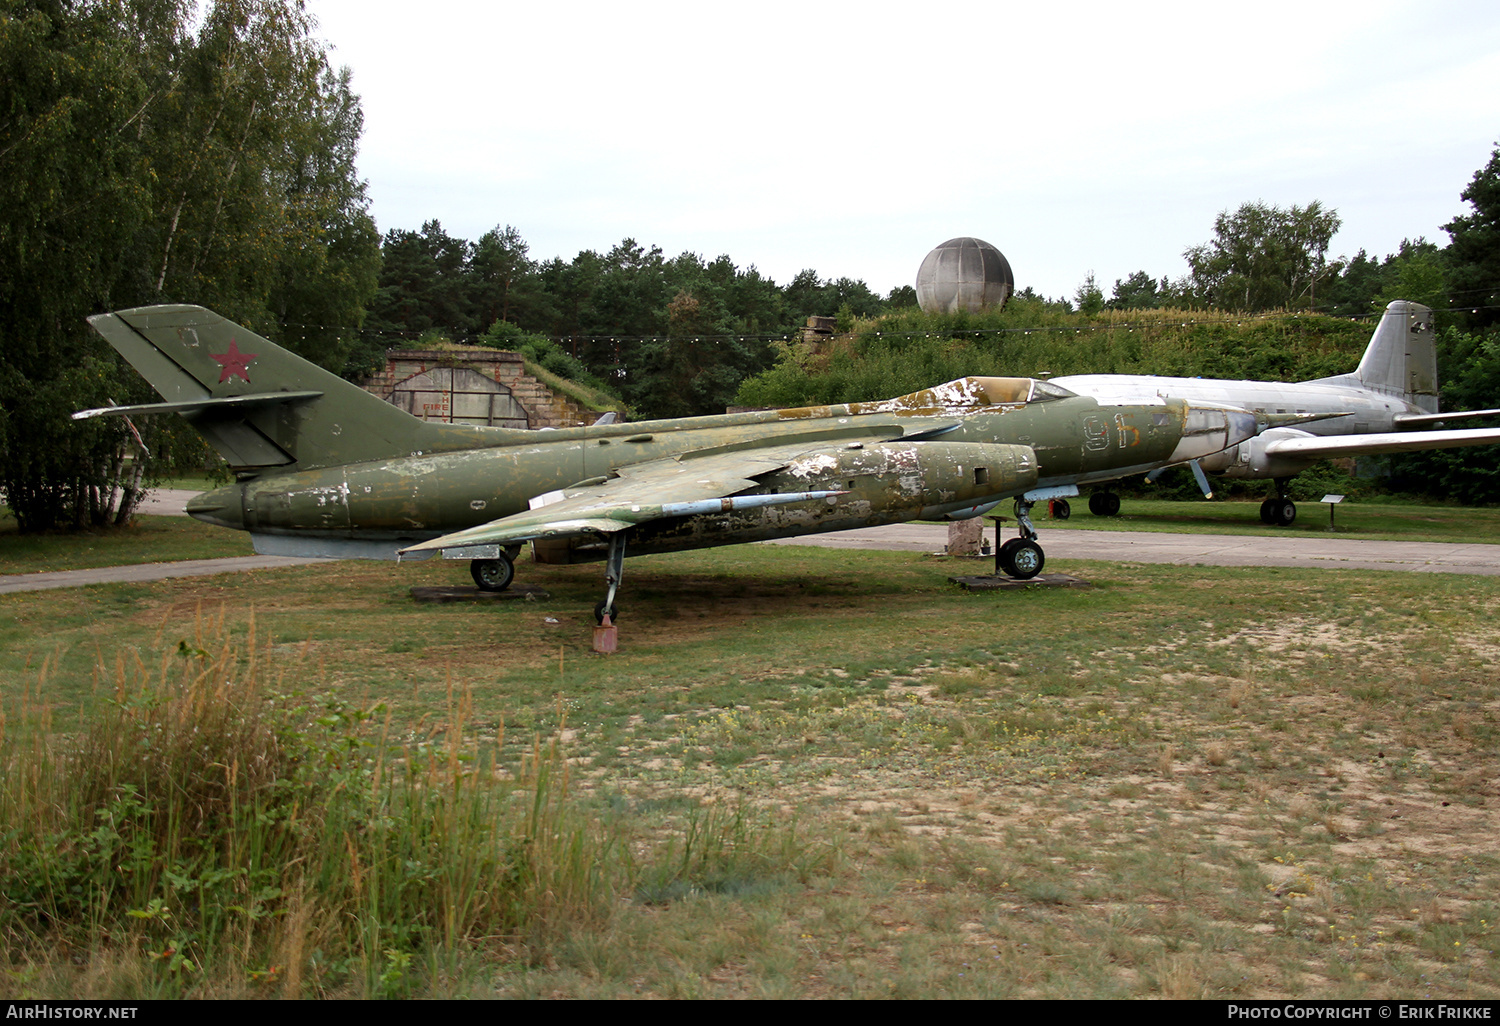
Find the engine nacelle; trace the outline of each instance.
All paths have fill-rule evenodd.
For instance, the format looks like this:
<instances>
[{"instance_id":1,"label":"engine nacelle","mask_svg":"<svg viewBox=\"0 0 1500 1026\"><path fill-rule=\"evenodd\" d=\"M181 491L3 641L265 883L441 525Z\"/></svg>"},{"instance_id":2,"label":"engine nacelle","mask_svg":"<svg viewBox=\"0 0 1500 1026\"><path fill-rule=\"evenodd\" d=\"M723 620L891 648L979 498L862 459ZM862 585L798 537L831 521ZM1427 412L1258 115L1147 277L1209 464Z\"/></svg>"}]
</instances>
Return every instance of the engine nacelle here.
<instances>
[{"instance_id":1,"label":"engine nacelle","mask_svg":"<svg viewBox=\"0 0 1500 1026\"><path fill-rule=\"evenodd\" d=\"M1198 461L1203 470L1226 477L1245 479L1267 479L1293 476L1308 468L1315 461L1274 456L1265 451L1268 444L1281 439L1314 437L1311 433L1297 428L1283 427L1270 429L1234 447L1203 458Z\"/></svg>"},{"instance_id":2,"label":"engine nacelle","mask_svg":"<svg viewBox=\"0 0 1500 1026\"><path fill-rule=\"evenodd\" d=\"M891 516L890 522L922 516L931 516L1020 493L1035 486L1039 470L1034 452L1029 446L964 442L921 441L915 442L850 443L840 448L802 455L782 469L761 479L767 492L835 490L848 492L831 503L838 508L858 503L870 514Z\"/></svg>"}]
</instances>

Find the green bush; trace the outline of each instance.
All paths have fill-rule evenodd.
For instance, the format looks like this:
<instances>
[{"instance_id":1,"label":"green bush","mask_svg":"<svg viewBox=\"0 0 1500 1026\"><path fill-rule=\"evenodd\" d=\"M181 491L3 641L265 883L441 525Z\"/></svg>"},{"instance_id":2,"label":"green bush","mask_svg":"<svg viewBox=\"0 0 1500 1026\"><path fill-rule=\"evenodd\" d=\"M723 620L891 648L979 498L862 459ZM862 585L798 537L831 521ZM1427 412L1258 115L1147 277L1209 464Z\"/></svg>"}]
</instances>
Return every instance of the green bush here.
<instances>
[{"instance_id":1,"label":"green bush","mask_svg":"<svg viewBox=\"0 0 1500 1026\"><path fill-rule=\"evenodd\" d=\"M774 367L742 383L736 400L739 405L777 407L878 400L912 392L962 376L1031 376L1094 373L1126 373L1282 380L1304 380L1353 370L1372 330L1368 322L1317 316L1237 318L1214 312L1165 310L1114 312L1094 317L1063 312L1040 301L1013 300L1003 311L931 315L910 309L855 323L852 332L815 347L799 342L779 343Z\"/></svg>"}]
</instances>

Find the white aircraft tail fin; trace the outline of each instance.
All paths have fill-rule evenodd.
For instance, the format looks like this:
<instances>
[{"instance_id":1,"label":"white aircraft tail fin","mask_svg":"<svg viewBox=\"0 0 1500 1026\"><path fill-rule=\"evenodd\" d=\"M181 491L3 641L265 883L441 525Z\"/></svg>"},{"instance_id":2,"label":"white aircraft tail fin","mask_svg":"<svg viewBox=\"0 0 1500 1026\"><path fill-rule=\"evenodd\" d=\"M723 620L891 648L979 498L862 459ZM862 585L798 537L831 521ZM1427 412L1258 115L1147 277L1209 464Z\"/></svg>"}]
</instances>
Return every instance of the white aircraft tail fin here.
<instances>
[{"instance_id":1,"label":"white aircraft tail fin","mask_svg":"<svg viewBox=\"0 0 1500 1026\"><path fill-rule=\"evenodd\" d=\"M1389 303L1355 373L1319 380L1328 383L1353 384L1398 397L1431 413L1438 413L1438 387L1435 342L1431 309L1413 302L1399 300Z\"/></svg>"}]
</instances>

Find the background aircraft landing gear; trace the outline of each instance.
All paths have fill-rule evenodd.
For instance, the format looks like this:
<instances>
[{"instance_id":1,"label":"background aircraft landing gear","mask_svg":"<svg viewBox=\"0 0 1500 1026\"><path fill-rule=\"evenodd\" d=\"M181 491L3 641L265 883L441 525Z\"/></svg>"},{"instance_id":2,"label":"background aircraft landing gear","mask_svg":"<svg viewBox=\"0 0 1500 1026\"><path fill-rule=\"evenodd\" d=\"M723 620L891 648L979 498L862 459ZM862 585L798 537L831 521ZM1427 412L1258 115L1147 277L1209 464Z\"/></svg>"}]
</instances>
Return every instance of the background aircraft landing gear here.
<instances>
[{"instance_id":1,"label":"background aircraft landing gear","mask_svg":"<svg viewBox=\"0 0 1500 1026\"><path fill-rule=\"evenodd\" d=\"M1263 523L1274 526L1289 526L1296 520L1296 505L1288 498L1273 498L1266 499L1261 505L1260 512L1260 518Z\"/></svg>"},{"instance_id":2,"label":"background aircraft landing gear","mask_svg":"<svg viewBox=\"0 0 1500 1026\"><path fill-rule=\"evenodd\" d=\"M506 590L512 582L514 575L513 560L503 551L498 558L471 560L470 565L471 576L479 589L486 591L497 592Z\"/></svg>"},{"instance_id":3,"label":"background aircraft landing gear","mask_svg":"<svg viewBox=\"0 0 1500 1026\"><path fill-rule=\"evenodd\" d=\"M1115 493L1108 491L1095 491L1089 497L1089 508L1091 513L1097 516L1110 517L1118 515L1121 505L1120 497Z\"/></svg>"},{"instance_id":4,"label":"background aircraft landing gear","mask_svg":"<svg viewBox=\"0 0 1500 1026\"><path fill-rule=\"evenodd\" d=\"M1063 520L1069 519L1071 512L1071 506L1067 499L1054 499L1049 502L1049 515L1052 519Z\"/></svg>"},{"instance_id":5,"label":"background aircraft landing gear","mask_svg":"<svg viewBox=\"0 0 1500 1026\"><path fill-rule=\"evenodd\" d=\"M1275 478L1274 482L1278 493L1276 497L1266 499L1262 504L1260 510L1260 518L1263 523L1274 526L1290 526L1296 519L1296 507L1287 494L1287 487L1291 478Z\"/></svg>"}]
</instances>

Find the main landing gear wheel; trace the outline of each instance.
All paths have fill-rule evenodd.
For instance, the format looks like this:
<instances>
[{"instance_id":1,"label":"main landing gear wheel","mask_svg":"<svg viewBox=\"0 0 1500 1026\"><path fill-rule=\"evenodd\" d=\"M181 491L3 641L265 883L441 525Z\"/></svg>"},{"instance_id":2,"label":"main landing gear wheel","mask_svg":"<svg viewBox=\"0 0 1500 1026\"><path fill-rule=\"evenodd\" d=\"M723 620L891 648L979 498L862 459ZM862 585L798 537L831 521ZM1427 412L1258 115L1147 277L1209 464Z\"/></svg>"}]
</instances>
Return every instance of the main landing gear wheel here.
<instances>
[{"instance_id":1,"label":"main landing gear wheel","mask_svg":"<svg viewBox=\"0 0 1500 1026\"><path fill-rule=\"evenodd\" d=\"M489 559L476 559L471 561L470 566L471 576L479 589L492 592L505 591L512 582L514 575L513 562L503 553L499 558Z\"/></svg>"},{"instance_id":2,"label":"main landing gear wheel","mask_svg":"<svg viewBox=\"0 0 1500 1026\"><path fill-rule=\"evenodd\" d=\"M1263 523L1274 526L1289 526L1295 521L1297 513L1295 504L1289 499L1283 498L1268 498L1261 504L1260 517Z\"/></svg>"},{"instance_id":3,"label":"main landing gear wheel","mask_svg":"<svg viewBox=\"0 0 1500 1026\"><path fill-rule=\"evenodd\" d=\"M1071 508L1069 502L1065 499L1056 499L1051 501L1049 508L1050 515L1053 519L1062 520L1068 520L1071 514Z\"/></svg>"},{"instance_id":4,"label":"main landing gear wheel","mask_svg":"<svg viewBox=\"0 0 1500 1026\"><path fill-rule=\"evenodd\" d=\"M1110 517L1118 515L1122 501L1116 493L1104 491L1096 491L1091 494L1089 500L1089 508L1091 513L1097 516Z\"/></svg>"},{"instance_id":5,"label":"main landing gear wheel","mask_svg":"<svg viewBox=\"0 0 1500 1026\"><path fill-rule=\"evenodd\" d=\"M1022 538L1012 538L1003 543L996 555L1000 568L1006 575L1021 580L1033 579L1042 571L1045 561L1044 553L1039 545L1034 541Z\"/></svg>"},{"instance_id":6,"label":"main landing gear wheel","mask_svg":"<svg viewBox=\"0 0 1500 1026\"><path fill-rule=\"evenodd\" d=\"M618 618L618 608L608 608L605 601L599 601L594 608L594 615L597 623L602 624L605 616L608 615L612 624L616 622Z\"/></svg>"}]
</instances>

